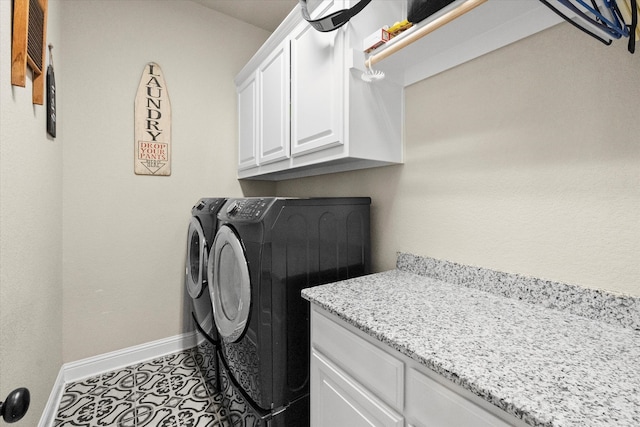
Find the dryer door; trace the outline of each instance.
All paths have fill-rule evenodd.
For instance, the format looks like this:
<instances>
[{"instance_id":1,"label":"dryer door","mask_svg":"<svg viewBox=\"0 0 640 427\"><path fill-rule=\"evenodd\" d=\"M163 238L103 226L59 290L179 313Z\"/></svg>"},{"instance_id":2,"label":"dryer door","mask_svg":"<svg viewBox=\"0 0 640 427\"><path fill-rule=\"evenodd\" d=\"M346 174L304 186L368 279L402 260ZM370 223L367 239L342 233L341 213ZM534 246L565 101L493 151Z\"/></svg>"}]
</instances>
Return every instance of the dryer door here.
<instances>
[{"instance_id":1,"label":"dryer door","mask_svg":"<svg viewBox=\"0 0 640 427\"><path fill-rule=\"evenodd\" d=\"M199 221L194 217L192 217L188 229L187 249L186 270L186 284L187 290L191 298L195 299L201 296L203 289L206 284L206 278L207 249L205 237L203 229Z\"/></svg>"},{"instance_id":2,"label":"dryer door","mask_svg":"<svg viewBox=\"0 0 640 427\"><path fill-rule=\"evenodd\" d=\"M235 342L239 340L248 325L251 302L251 286L248 266L243 246L234 230L229 225L222 225L217 233L211 252L209 256L207 274L210 284L209 289L213 308L215 324L224 342Z\"/></svg>"}]
</instances>

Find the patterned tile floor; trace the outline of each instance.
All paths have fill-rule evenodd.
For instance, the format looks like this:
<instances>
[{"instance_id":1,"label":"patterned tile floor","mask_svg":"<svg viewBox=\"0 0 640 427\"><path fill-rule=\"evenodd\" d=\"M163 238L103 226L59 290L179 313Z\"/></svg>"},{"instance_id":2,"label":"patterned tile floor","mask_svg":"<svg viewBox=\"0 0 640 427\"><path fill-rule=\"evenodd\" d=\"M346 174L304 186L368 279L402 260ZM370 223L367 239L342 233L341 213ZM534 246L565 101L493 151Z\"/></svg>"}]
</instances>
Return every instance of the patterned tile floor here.
<instances>
[{"instance_id":1,"label":"patterned tile floor","mask_svg":"<svg viewBox=\"0 0 640 427\"><path fill-rule=\"evenodd\" d=\"M66 385L53 426L59 427L225 427L235 425L238 418L245 418L243 407L236 402L225 397L225 393L216 393L206 384L215 379L212 348L201 345L195 348L138 364ZM226 380L222 378L223 390L229 387Z\"/></svg>"}]
</instances>

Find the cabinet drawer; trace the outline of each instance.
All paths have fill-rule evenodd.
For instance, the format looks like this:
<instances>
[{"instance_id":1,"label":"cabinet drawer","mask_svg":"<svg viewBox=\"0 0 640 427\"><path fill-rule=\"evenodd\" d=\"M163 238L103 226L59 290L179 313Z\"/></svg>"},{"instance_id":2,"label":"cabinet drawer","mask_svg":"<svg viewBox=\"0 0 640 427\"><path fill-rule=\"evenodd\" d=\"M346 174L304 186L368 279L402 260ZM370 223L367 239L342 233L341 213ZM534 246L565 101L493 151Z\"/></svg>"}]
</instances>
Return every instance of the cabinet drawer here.
<instances>
[{"instance_id":1,"label":"cabinet drawer","mask_svg":"<svg viewBox=\"0 0 640 427\"><path fill-rule=\"evenodd\" d=\"M329 318L313 309L312 316L312 336L313 346L330 359L338 363L343 370L388 404L397 409L402 409L404 396L403 384L404 368L404 363L370 343L361 337L339 325Z\"/></svg>"},{"instance_id":2,"label":"cabinet drawer","mask_svg":"<svg viewBox=\"0 0 640 427\"><path fill-rule=\"evenodd\" d=\"M401 427L405 424L402 416L363 388L340 369L323 356L313 351L311 359L311 392L314 397L311 404L311 427L336 427L340 426L357 427Z\"/></svg>"},{"instance_id":3,"label":"cabinet drawer","mask_svg":"<svg viewBox=\"0 0 640 427\"><path fill-rule=\"evenodd\" d=\"M407 373L406 410L407 421L411 427L447 427L451 426L462 427L506 427L510 425L469 400L458 394L416 369L410 368Z\"/></svg>"}]
</instances>

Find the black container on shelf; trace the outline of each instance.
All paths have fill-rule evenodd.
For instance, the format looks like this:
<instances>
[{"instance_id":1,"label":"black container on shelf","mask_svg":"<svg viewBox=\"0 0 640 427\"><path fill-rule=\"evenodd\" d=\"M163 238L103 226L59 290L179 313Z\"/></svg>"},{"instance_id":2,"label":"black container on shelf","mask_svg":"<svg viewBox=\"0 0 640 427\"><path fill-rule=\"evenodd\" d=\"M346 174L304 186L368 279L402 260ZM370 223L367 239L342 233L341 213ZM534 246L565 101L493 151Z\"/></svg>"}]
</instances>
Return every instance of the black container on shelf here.
<instances>
[{"instance_id":1,"label":"black container on shelf","mask_svg":"<svg viewBox=\"0 0 640 427\"><path fill-rule=\"evenodd\" d=\"M410 22L415 24L427 18L455 1L456 0L408 0L408 13L407 20Z\"/></svg>"}]
</instances>

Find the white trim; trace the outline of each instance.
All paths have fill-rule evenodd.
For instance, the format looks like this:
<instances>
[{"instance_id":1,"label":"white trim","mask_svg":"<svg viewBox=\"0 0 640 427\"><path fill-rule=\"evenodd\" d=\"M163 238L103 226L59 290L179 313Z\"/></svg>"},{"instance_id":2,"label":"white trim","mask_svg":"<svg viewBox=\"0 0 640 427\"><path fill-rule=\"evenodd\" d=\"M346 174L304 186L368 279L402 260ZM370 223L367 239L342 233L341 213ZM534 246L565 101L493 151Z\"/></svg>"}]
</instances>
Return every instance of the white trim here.
<instances>
[{"instance_id":1,"label":"white trim","mask_svg":"<svg viewBox=\"0 0 640 427\"><path fill-rule=\"evenodd\" d=\"M135 346L77 361L63 364L59 372L40 420L38 427L52 427L65 384L83 379L152 359L188 349L194 347L202 341L203 337L195 331Z\"/></svg>"},{"instance_id":2,"label":"white trim","mask_svg":"<svg viewBox=\"0 0 640 427\"><path fill-rule=\"evenodd\" d=\"M64 390L64 367L61 367L51 392L40 419L38 427L51 427L55 418L63 390Z\"/></svg>"},{"instance_id":3,"label":"white trim","mask_svg":"<svg viewBox=\"0 0 640 427\"><path fill-rule=\"evenodd\" d=\"M64 378L65 383L77 381L81 379L118 369L137 363L194 347L196 344L196 332L187 333L135 346L77 361L64 364L63 367L65 373Z\"/></svg>"}]
</instances>

